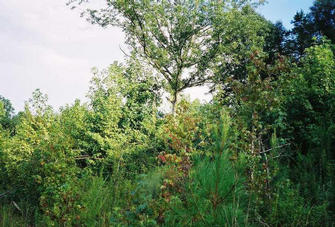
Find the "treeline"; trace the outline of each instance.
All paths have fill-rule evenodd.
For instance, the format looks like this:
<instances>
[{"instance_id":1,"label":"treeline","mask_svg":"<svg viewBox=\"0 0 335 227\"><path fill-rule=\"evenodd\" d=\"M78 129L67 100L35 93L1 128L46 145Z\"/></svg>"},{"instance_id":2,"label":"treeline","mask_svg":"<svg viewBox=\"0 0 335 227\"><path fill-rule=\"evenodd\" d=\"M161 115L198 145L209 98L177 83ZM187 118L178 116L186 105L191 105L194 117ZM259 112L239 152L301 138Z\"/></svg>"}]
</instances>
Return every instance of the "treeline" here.
<instances>
[{"instance_id":1,"label":"treeline","mask_svg":"<svg viewBox=\"0 0 335 227\"><path fill-rule=\"evenodd\" d=\"M87 9L82 12L92 22L104 26L120 26L125 33L131 52L124 64L114 63L106 70L94 70L89 90L87 103L77 101L56 111L48 104L46 95L36 90L25 106L25 110L16 114L9 100L0 95L0 226L333 226L335 221L335 161L335 2L331 0L316 0L309 13L298 12L293 19L293 29L287 30L279 23L273 24L254 11L261 1L218 1L192 0L180 1L115 0L106 2L106 7L99 10ZM210 86L213 97L209 103L191 102L181 94L185 89L206 84ZM160 110L164 93L168 94L172 112L166 113ZM78 0L69 2L72 7L83 6L85 1Z\"/></svg>"}]
</instances>

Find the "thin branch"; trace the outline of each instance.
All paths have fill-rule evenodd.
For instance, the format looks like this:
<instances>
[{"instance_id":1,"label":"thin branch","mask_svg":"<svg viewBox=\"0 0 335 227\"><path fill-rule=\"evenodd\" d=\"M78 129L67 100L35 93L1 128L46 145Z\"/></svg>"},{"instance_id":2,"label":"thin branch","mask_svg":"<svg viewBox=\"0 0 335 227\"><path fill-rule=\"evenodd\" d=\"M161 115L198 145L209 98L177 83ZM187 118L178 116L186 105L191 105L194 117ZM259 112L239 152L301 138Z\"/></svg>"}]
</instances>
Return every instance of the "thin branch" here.
<instances>
[{"instance_id":1,"label":"thin branch","mask_svg":"<svg viewBox=\"0 0 335 227\"><path fill-rule=\"evenodd\" d=\"M260 154L266 153L272 150L280 148L291 145L292 144L289 143L285 144L272 148L269 149L261 152L257 152Z\"/></svg>"},{"instance_id":2,"label":"thin branch","mask_svg":"<svg viewBox=\"0 0 335 227\"><path fill-rule=\"evenodd\" d=\"M7 196L6 195L11 193L12 192L14 191L12 190L8 191L5 192L0 194L0 198Z\"/></svg>"}]
</instances>

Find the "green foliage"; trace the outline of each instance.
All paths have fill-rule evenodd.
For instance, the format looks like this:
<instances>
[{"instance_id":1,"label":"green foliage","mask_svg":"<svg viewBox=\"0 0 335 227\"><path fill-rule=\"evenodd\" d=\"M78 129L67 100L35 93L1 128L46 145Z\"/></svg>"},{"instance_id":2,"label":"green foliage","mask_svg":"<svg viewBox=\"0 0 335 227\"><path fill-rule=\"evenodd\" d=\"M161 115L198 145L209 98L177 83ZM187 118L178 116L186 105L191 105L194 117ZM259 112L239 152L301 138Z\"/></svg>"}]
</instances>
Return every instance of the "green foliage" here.
<instances>
[{"instance_id":1,"label":"green foliage","mask_svg":"<svg viewBox=\"0 0 335 227\"><path fill-rule=\"evenodd\" d=\"M0 102L0 115L1 117L5 116L5 112L4 103L2 102Z\"/></svg>"},{"instance_id":2,"label":"green foliage","mask_svg":"<svg viewBox=\"0 0 335 227\"><path fill-rule=\"evenodd\" d=\"M130 177L147 170L155 159L145 154L157 152L155 135L157 118L156 107L160 100L159 96L160 88L153 74L150 80L144 68L140 68L139 63L132 58L127 66L123 66L116 63L112 64L109 69L100 72L95 69L89 93L90 102L88 106L80 104L78 100L73 106L68 106L62 110L61 119L64 130L72 139L74 144L73 148L80 151L80 155L78 161L82 167L86 166L90 166L97 171L103 167L106 172L119 168L128 168Z\"/></svg>"},{"instance_id":3,"label":"green foliage","mask_svg":"<svg viewBox=\"0 0 335 227\"><path fill-rule=\"evenodd\" d=\"M159 130L161 130L160 135L162 139L167 146L166 151L169 153L183 152L190 153L194 152L194 143L197 141L199 144L199 134L198 125L200 121L199 115L197 111L197 103L191 103L183 99L177 106L175 115L170 115L166 116L166 120Z\"/></svg>"},{"instance_id":4,"label":"green foliage","mask_svg":"<svg viewBox=\"0 0 335 227\"><path fill-rule=\"evenodd\" d=\"M294 38L288 41L288 48L292 51L295 56L300 57L305 55L304 50L316 44L322 44L322 38L326 38L330 40L335 45L335 31L334 27L335 23L335 12L334 14L335 5L334 1L330 0L318 0L313 2L315 3L310 8L310 12L306 14L302 11L296 13L292 22L294 26L291 32Z\"/></svg>"},{"instance_id":5,"label":"green foliage","mask_svg":"<svg viewBox=\"0 0 335 227\"><path fill-rule=\"evenodd\" d=\"M11 103L10 100L7 99L0 95L0 123L1 127L8 130L13 131L15 126L13 125L15 124L12 120L12 118L14 114L14 108L13 108Z\"/></svg>"},{"instance_id":6,"label":"green foliage","mask_svg":"<svg viewBox=\"0 0 335 227\"><path fill-rule=\"evenodd\" d=\"M123 28L133 52L125 64L115 63L103 71L94 69L87 104L78 100L56 112L47 103L47 96L36 90L23 111L15 115L9 100L0 96L0 226L332 226L335 219L334 155L335 135L335 69L334 46L319 37L319 44L303 50L303 57L292 54L285 57L280 54L291 54L286 48L287 31L279 24L273 25L258 15L248 1L121 1L108 1L108 7L100 12L90 11L93 20L102 25L114 24ZM210 103L190 102L178 96L184 89L204 83L211 77L216 95ZM163 88L171 94L170 101L174 107L173 115L159 112ZM316 23L331 12L324 5L327 1L316 2L312 12ZM308 24L313 23L302 14L302 20ZM302 25L302 34L309 31Z\"/></svg>"},{"instance_id":7,"label":"green foliage","mask_svg":"<svg viewBox=\"0 0 335 227\"><path fill-rule=\"evenodd\" d=\"M30 226L28 225L29 219L27 219L21 216L23 214L17 214L17 208L15 208L14 204L9 204L11 205L0 205L0 226L3 227L12 227L19 226L26 227Z\"/></svg>"},{"instance_id":8,"label":"green foliage","mask_svg":"<svg viewBox=\"0 0 335 227\"><path fill-rule=\"evenodd\" d=\"M166 81L166 90L170 95L170 101L172 105L172 113L174 113L179 93L188 88L201 85L214 77L216 71L230 71L245 64L246 58L252 47L262 43L262 27L265 21L251 8L264 1L239 0L207 1L203 0L193 1L189 0L185 1L131 1L115 0L106 2L106 7L99 10L93 9L87 9L91 21L104 27L110 25L119 27L126 33L126 42L136 54L147 61ZM75 0L68 3L79 2L84 2Z\"/></svg>"},{"instance_id":9,"label":"green foliage","mask_svg":"<svg viewBox=\"0 0 335 227\"><path fill-rule=\"evenodd\" d=\"M326 226L325 220L327 220L327 217L325 217L327 204L318 205L314 205L310 202L306 202L304 198L299 194L299 190L295 189L288 179L287 182L282 182L277 188L277 192L274 196L268 216L265 216L265 221L270 224L274 226Z\"/></svg>"},{"instance_id":10,"label":"green foliage","mask_svg":"<svg viewBox=\"0 0 335 227\"><path fill-rule=\"evenodd\" d=\"M255 10L249 6L245 6L240 10L234 9L225 13L225 16L215 18L215 31L219 34L216 34L221 41L218 47L218 55L215 60L214 73L215 75L213 79L215 87L212 89L223 89L227 92L231 90L231 85L230 80L236 80L242 82L246 79L248 70L247 67L253 60L250 56L254 54L255 51L267 53L270 60L274 62L275 55L272 51L279 49L278 45L280 45L280 38L278 37L277 30L274 25L255 12Z\"/></svg>"},{"instance_id":11,"label":"green foliage","mask_svg":"<svg viewBox=\"0 0 335 227\"><path fill-rule=\"evenodd\" d=\"M231 144L234 140L234 132L231 127L231 121L227 113L223 113L222 117L218 125L214 126L212 152L211 157L201 156L195 158L193 166L182 190L174 196L172 196L169 202L169 208L165 214L166 226L188 226L227 225L235 226L245 224L247 220L247 213L245 201L246 195L243 185L243 177L238 173L243 171L241 167L241 163L232 158Z\"/></svg>"},{"instance_id":12,"label":"green foliage","mask_svg":"<svg viewBox=\"0 0 335 227\"><path fill-rule=\"evenodd\" d=\"M74 181L78 170L74 164L74 156L77 154L71 150L71 143L61 130L58 119L47 106L44 99L40 99L41 94L38 90L31 101L35 115L33 115L28 104L16 130L16 134L4 142L2 148L2 160L4 167L5 178L7 182L3 182L4 189L11 192L6 199L15 200L27 201L30 205L39 207L53 221L65 221L72 210L68 208L74 205L62 199L66 193L75 198L75 193L73 189L68 187L67 182Z\"/></svg>"},{"instance_id":13,"label":"green foliage","mask_svg":"<svg viewBox=\"0 0 335 227\"><path fill-rule=\"evenodd\" d=\"M247 215L245 209L247 205L242 203L245 202L245 196L240 179L235 175L237 172L232 165L226 154L222 155L215 155L212 160L208 158L203 159L194 165L194 169L191 173L190 180L185 186L185 193L179 196L178 195L171 198L170 207L169 211L166 214L166 222L167 226L185 226L196 225L200 226L217 225L221 225L228 224L233 226L242 225L246 222Z\"/></svg>"},{"instance_id":14,"label":"green foliage","mask_svg":"<svg viewBox=\"0 0 335 227\"><path fill-rule=\"evenodd\" d=\"M287 120L293 131L292 132L299 141L298 143L304 146L300 149L306 149L306 147L327 145L327 141L320 141L321 135L318 133L319 127L325 127L323 130L330 136L334 123L333 112L334 114L335 83L334 72L335 62L334 57L329 44L325 44L309 48L306 52L306 56L301 61L302 65L301 67L297 67L291 80L285 95L286 95L285 107L288 114ZM323 124L327 121L327 125Z\"/></svg>"},{"instance_id":15,"label":"green foliage","mask_svg":"<svg viewBox=\"0 0 335 227\"><path fill-rule=\"evenodd\" d=\"M335 141L334 120L335 80L334 76L335 64L335 59L330 45L326 42L324 44L306 49L306 55L302 60L302 65L296 68L285 95L285 110L287 113L287 122L289 126L286 131L286 135L293 143L296 153L290 166L296 166L292 172L293 179L297 180L301 186L301 190L304 196L310 198L315 204L322 204L327 201L332 201L334 200L333 194L334 188L333 184L334 168L333 164L334 160L334 145ZM334 212L334 203L331 202L328 207ZM314 169L307 176L305 171L311 170ZM311 178L316 184L310 185Z\"/></svg>"}]
</instances>

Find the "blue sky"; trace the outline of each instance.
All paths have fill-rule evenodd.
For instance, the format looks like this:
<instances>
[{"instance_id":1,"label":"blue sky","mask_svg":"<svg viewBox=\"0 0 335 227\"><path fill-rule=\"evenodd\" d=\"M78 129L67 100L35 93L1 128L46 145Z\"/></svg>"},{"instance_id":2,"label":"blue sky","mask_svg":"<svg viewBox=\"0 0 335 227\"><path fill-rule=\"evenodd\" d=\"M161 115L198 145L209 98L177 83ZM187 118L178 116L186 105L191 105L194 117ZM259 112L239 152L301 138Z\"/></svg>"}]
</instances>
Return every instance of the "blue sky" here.
<instances>
[{"instance_id":1,"label":"blue sky","mask_svg":"<svg viewBox=\"0 0 335 227\"><path fill-rule=\"evenodd\" d=\"M77 98L84 99L88 90L92 67L104 68L115 60L122 61L123 55L120 48L125 49L123 33L119 29L113 28L104 29L91 25L79 16L78 12L69 10L65 5L66 0L36 0L32 1L14 0L0 0L0 94L11 100L16 110L23 110L24 102L28 100L35 89L39 88L49 96L49 103L56 108L72 102ZM281 20L286 27L290 27L290 23L296 11L302 9L306 11L312 4L313 0L269 0L267 4L257 10L271 21ZM204 98L205 88L196 88L188 91L192 99L197 98Z\"/></svg>"},{"instance_id":2,"label":"blue sky","mask_svg":"<svg viewBox=\"0 0 335 227\"><path fill-rule=\"evenodd\" d=\"M304 12L308 12L310 7L312 6L314 1L312 0L268 0L268 3L258 9L259 14L260 13L266 18L274 22L278 21L282 21L284 25L288 29L292 27L290 23L293 18L293 17L297 11L303 10Z\"/></svg>"}]
</instances>

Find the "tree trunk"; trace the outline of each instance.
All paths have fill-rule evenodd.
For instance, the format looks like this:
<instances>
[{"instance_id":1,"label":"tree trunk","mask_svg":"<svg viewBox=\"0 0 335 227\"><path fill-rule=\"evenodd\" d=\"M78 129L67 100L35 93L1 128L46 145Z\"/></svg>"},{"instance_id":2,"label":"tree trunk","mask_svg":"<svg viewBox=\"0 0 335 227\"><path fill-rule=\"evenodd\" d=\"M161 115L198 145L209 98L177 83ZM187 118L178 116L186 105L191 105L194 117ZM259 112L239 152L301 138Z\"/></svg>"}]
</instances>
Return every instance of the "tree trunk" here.
<instances>
[{"instance_id":1,"label":"tree trunk","mask_svg":"<svg viewBox=\"0 0 335 227\"><path fill-rule=\"evenodd\" d=\"M177 100L178 96L178 92L176 91L174 91L173 96L171 100L172 107L172 111L171 114L174 115L175 115L176 109Z\"/></svg>"}]
</instances>

